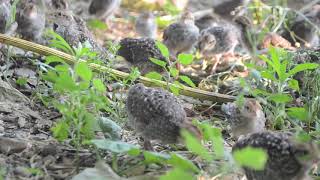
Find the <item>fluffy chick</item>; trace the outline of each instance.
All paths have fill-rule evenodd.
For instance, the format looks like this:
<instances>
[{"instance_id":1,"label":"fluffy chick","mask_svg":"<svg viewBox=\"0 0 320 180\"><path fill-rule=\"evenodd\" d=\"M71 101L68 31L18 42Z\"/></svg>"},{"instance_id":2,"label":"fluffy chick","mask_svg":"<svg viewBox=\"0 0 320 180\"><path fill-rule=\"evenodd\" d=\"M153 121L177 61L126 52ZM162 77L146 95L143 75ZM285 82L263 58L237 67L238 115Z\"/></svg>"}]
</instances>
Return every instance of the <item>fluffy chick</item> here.
<instances>
[{"instance_id":1,"label":"fluffy chick","mask_svg":"<svg viewBox=\"0 0 320 180\"><path fill-rule=\"evenodd\" d=\"M297 41L303 47L316 47L320 45L320 42L319 33L316 27L320 28L319 23L320 25L320 4L315 4L310 10L305 13L304 14L305 17L299 16L297 17L291 27L290 31L287 31L282 35L287 39L294 45ZM309 22L305 19L307 17L310 22ZM309 23L313 23L313 26Z\"/></svg>"},{"instance_id":2,"label":"fluffy chick","mask_svg":"<svg viewBox=\"0 0 320 180\"><path fill-rule=\"evenodd\" d=\"M35 3L31 1L29 2L21 3L21 5L17 13L17 17L16 17L18 25L18 27L17 31L21 34L23 38L34 41L39 42L40 39L41 41L42 34L45 27L45 14L43 11L43 7L41 7Z\"/></svg>"},{"instance_id":3,"label":"fluffy chick","mask_svg":"<svg viewBox=\"0 0 320 180\"><path fill-rule=\"evenodd\" d=\"M265 132L255 133L240 139L233 147L232 152L239 150L249 146L255 148L260 148L266 151L268 159L263 170L259 170L261 171L251 169L248 167L243 167L248 180L303 180L312 179L308 176L308 172L311 168L313 164L319 160L319 154L318 147L312 142L303 143L296 140L292 137L286 134L282 133L269 132Z\"/></svg>"},{"instance_id":4,"label":"fluffy chick","mask_svg":"<svg viewBox=\"0 0 320 180\"><path fill-rule=\"evenodd\" d=\"M150 58L155 58L166 62L166 58L165 58L157 47L154 39L148 38L134 39L136 38L125 38L120 41L120 47L118 50L117 55L121 56L134 66L137 67L142 75L152 71L156 71L161 73L164 69L158 65L157 65L150 61Z\"/></svg>"},{"instance_id":5,"label":"fluffy chick","mask_svg":"<svg viewBox=\"0 0 320 180\"><path fill-rule=\"evenodd\" d=\"M138 17L135 24L135 29L139 36L142 37L152 38L155 39L157 35L157 24L155 20L155 18L152 12L143 12L145 13L141 13Z\"/></svg>"},{"instance_id":6,"label":"fluffy chick","mask_svg":"<svg viewBox=\"0 0 320 180\"><path fill-rule=\"evenodd\" d=\"M170 25L164 30L163 37L163 42L168 48L170 52L171 57L175 59L178 54L185 52L190 52L196 44L199 36L199 30L197 26L195 26L194 19L194 17L192 13L188 11L187 11L182 14L180 19L176 22Z\"/></svg>"},{"instance_id":7,"label":"fluffy chick","mask_svg":"<svg viewBox=\"0 0 320 180\"><path fill-rule=\"evenodd\" d=\"M119 9L121 2L121 0L92 0L92 1L89 7L89 14L94 15L98 18L101 19L108 19L108 17L112 16L115 11Z\"/></svg>"},{"instance_id":8,"label":"fluffy chick","mask_svg":"<svg viewBox=\"0 0 320 180\"><path fill-rule=\"evenodd\" d=\"M10 17L10 6L11 8L10 1L8 0L0 0L0 33L5 33L6 29L6 26L8 21Z\"/></svg>"},{"instance_id":9,"label":"fluffy chick","mask_svg":"<svg viewBox=\"0 0 320 180\"><path fill-rule=\"evenodd\" d=\"M140 83L131 87L129 90L126 102L126 108L130 125L144 138L145 142L150 142L145 144L145 149L151 149L146 145L151 143L149 140L160 140L162 143L169 144L178 142L180 134L180 129L185 129L189 131L198 137L201 137L201 133L199 131L191 122L186 119L186 113L183 108L178 102L177 98L172 94L162 89L158 88L149 88L144 86L144 85Z\"/></svg>"},{"instance_id":10,"label":"fluffy chick","mask_svg":"<svg viewBox=\"0 0 320 180\"><path fill-rule=\"evenodd\" d=\"M214 58L215 62L211 70L211 74L216 72L216 68L223 54L234 54L234 50L235 48L239 43L239 32L233 26L223 23L218 25L212 26L202 31L200 35L199 42L199 49L201 54L206 58Z\"/></svg>"},{"instance_id":11,"label":"fluffy chick","mask_svg":"<svg viewBox=\"0 0 320 180\"><path fill-rule=\"evenodd\" d=\"M265 121L266 123L265 115L261 106L259 102L255 100L251 99L246 99L244 103L241 107L239 107L234 103L228 103L223 105L222 107L222 111L226 114L227 118L231 125L231 129L233 137L236 139L243 135L246 135L251 133L260 132L265 130Z\"/></svg>"}]
</instances>

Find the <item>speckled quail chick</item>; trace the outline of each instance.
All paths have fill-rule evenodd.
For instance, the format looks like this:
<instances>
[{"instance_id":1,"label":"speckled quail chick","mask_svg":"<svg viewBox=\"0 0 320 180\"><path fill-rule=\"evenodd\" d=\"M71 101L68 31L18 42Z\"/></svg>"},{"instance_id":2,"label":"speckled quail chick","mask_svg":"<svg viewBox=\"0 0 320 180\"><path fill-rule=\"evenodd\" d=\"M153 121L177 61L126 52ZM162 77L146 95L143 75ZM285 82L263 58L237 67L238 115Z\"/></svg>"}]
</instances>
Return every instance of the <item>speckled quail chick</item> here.
<instances>
[{"instance_id":1,"label":"speckled quail chick","mask_svg":"<svg viewBox=\"0 0 320 180\"><path fill-rule=\"evenodd\" d=\"M269 132L265 132L255 133L242 138L234 145L232 150L233 152L237 150L242 149L249 146L255 148L260 148L266 151L268 159L263 170L254 170L247 167L243 167L248 180L306 180L312 178L308 176L308 172L311 168L313 164L319 160L319 154L318 147L312 142L307 142L303 143L296 140L292 137L288 135L283 133Z\"/></svg>"},{"instance_id":2,"label":"speckled quail chick","mask_svg":"<svg viewBox=\"0 0 320 180\"><path fill-rule=\"evenodd\" d=\"M107 19L111 16L112 16L115 11L117 11L120 6L121 2L121 0L92 0L92 1L89 7L89 14L94 15L97 17L97 18L106 20Z\"/></svg>"},{"instance_id":3,"label":"speckled quail chick","mask_svg":"<svg viewBox=\"0 0 320 180\"><path fill-rule=\"evenodd\" d=\"M258 101L251 99L246 99L244 103L241 107L238 107L236 103L229 103L225 104L222 106L222 110L226 115L229 122L230 122L232 134L235 139L238 139L240 136L245 135L252 133L264 131L265 129L265 124L266 122L265 115L261 106Z\"/></svg>"},{"instance_id":4,"label":"speckled quail chick","mask_svg":"<svg viewBox=\"0 0 320 180\"><path fill-rule=\"evenodd\" d=\"M39 5L34 2L30 1L31 2L22 2L20 8L18 9L16 19L17 19L18 27L17 31L21 34L24 39L30 40L38 42L42 39L41 38L42 34L45 27L45 14L43 10L43 4Z\"/></svg>"},{"instance_id":5,"label":"speckled quail chick","mask_svg":"<svg viewBox=\"0 0 320 180\"><path fill-rule=\"evenodd\" d=\"M218 23L219 22L218 17L217 17L212 14L207 14L203 16L198 18L195 20L195 24L199 29L200 33L203 30L208 28L212 26L216 26Z\"/></svg>"},{"instance_id":6,"label":"speckled quail chick","mask_svg":"<svg viewBox=\"0 0 320 180\"><path fill-rule=\"evenodd\" d=\"M233 26L223 23L218 25L212 26L202 31L200 35L199 42L199 49L201 54L206 58L212 58L216 61L215 62L211 70L211 74L216 72L216 68L217 66L220 61L221 57L226 54L233 54L234 52L235 47L239 44L239 32Z\"/></svg>"},{"instance_id":7,"label":"speckled quail chick","mask_svg":"<svg viewBox=\"0 0 320 180\"><path fill-rule=\"evenodd\" d=\"M141 14L140 14L136 20L135 27L136 32L137 32L140 37L144 37L151 38L155 39L157 35L157 23L156 23L154 15L153 16L152 12L145 12Z\"/></svg>"},{"instance_id":8,"label":"speckled quail chick","mask_svg":"<svg viewBox=\"0 0 320 180\"><path fill-rule=\"evenodd\" d=\"M144 86L144 85L140 83L131 87L128 93L126 104L126 106L129 122L136 132L140 134L144 138L145 142L145 148L150 150L150 140L159 140L163 143L170 144L178 142L181 129L185 129L197 137L201 138L201 133L191 122L186 119L186 113L183 108L178 102L177 98L172 94L162 89L158 88L149 88Z\"/></svg>"},{"instance_id":9,"label":"speckled quail chick","mask_svg":"<svg viewBox=\"0 0 320 180\"><path fill-rule=\"evenodd\" d=\"M297 17L291 27L290 31L287 31L282 35L287 39L294 45L297 41L303 47L316 47L320 45L320 40L319 33L316 27L320 28L320 4L319 4L312 6L311 10L307 11L304 15L306 17L299 16ZM309 18L308 19L310 22L309 22L304 18ZM313 25L309 23L313 23Z\"/></svg>"},{"instance_id":10,"label":"speckled quail chick","mask_svg":"<svg viewBox=\"0 0 320 180\"><path fill-rule=\"evenodd\" d=\"M8 0L0 0L0 33L5 33L6 29L6 25L8 20L9 20L10 16L10 1Z\"/></svg>"},{"instance_id":11,"label":"speckled quail chick","mask_svg":"<svg viewBox=\"0 0 320 180\"><path fill-rule=\"evenodd\" d=\"M171 58L175 59L178 54L183 53L187 53L191 51L196 44L199 36L199 30L197 26L195 26L194 21L194 17L191 12L187 11L182 14L180 19L176 22L170 25L164 30L163 37L163 42L168 48L170 52Z\"/></svg>"},{"instance_id":12,"label":"speckled quail chick","mask_svg":"<svg viewBox=\"0 0 320 180\"><path fill-rule=\"evenodd\" d=\"M136 38L125 38L120 41L120 47L118 50L117 55L121 56L134 66L137 67L142 75L152 71L160 72L160 74L163 70L163 68L158 65L157 65L150 61L150 57L155 58L166 62L166 58L162 55L160 51L157 47L154 39L148 38L134 39Z\"/></svg>"}]
</instances>

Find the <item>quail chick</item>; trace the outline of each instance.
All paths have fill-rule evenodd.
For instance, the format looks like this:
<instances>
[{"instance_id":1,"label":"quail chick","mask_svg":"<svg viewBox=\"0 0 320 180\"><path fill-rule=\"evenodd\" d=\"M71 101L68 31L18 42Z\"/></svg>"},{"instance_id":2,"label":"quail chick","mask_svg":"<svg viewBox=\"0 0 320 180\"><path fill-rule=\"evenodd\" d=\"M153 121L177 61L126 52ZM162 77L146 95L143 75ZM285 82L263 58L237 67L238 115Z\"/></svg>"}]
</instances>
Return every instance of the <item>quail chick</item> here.
<instances>
[{"instance_id":1,"label":"quail chick","mask_svg":"<svg viewBox=\"0 0 320 180\"><path fill-rule=\"evenodd\" d=\"M137 19L135 25L135 29L139 36L142 37L152 38L155 39L157 35L157 23L156 23L154 15L153 16L152 12L143 12L145 13L140 14Z\"/></svg>"},{"instance_id":2,"label":"quail chick","mask_svg":"<svg viewBox=\"0 0 320 180\"><path fill-rule=\"evenodd\" d=\"M283 133L267 132L255 133L241 139L234 145L232 150L233 152L240 149L250 146L254 148L261 148L267 152L268 159L263 170L254 170L247 167L243 167L248 180L306 180L312 178L308 176L308 172L311 168L313 164L319 160L319 154L318 149L315 144L311 142L305 143L299 142L288 135Z\"/></svg>"},{"instance_id":3,"label":"quail chick","mask_svg":"<svg viewBox=\"0 0 320 180\"><path fill-rule=\"evenodd\" d=\"M237 139L241 136L246 135L252 133L264 131L265 129L265 121L266 123L265 115L261 106L258 101L250 99L246 99L243 105L244 106L239 107L234 103L228 103L223 105L222 107L222 111L226 114L228 121L230 121L232 134L236 140Z\"/></svg>"},{"instance_id":4,"label":"quail chick","mask_svg":"<svg viewBox=\"0 0 320 180\"><path fill-rule=\"evenodd\" d=\"M176 22L170 25L164 30L163 37L163 42L168 48L170 52L171 58L175 59L178 54L186 52L190 52L196 44L199 36L199 31L198 27L195 26L194 21L194 17L191 12L187 11L181 15L181 17L178 22Z\"/></svg>"},{"instance_id":5,"label":"quail chick","mask_svg":"<svg viewBox=\"0 0 320 180\"><path fill-rule=\"evenodd\" d=\"M320 27L320 4L318 4L313 6L311 10L305 13L304 16L309 19L309 21L314 24L312 25L308 22L302 16L298 16L295 20L291 27L291 30L284 33L283 36L287 39L294 45L297 41L303 47L316 47L320 45L320 43L319 32L317 32L317 28L313 26L318 26L318 30Z\"/></svg>"},{"instance_id":6,"label":"quail chick","mask_svg":"<svg viewBox=\"0 0 320 180\"><path fill-rule=\"evenodd\" d=\"M0 33L5 33L6 29L6 26L8 21L10 17L10 1L8 0L0 0Z\"/></svg>"},{"instance_id":7,"label":"quail chick","mask_svg":"<svg viewBox=\"0 0 320 180\"><path fill-rule=\"evenodd\" d=\"M158 65L157 65L150 61L150 57L155 58L166 62L166 58L162 55L160 51L157 47L154 39L148 38L135 39L133 38L125 38L120 41L120 47L118 50L117 55L121 56L134 66L138 67L139 70L142 75L152 71L156 71L161 73L164 69Z\"/></svg>"},{"instance_id":8,"label":"quail chick","mask_svg":"<svg viewBox=\"0 0 320 180\"><path fill-rule=\"evenodd\" d=\"M42 7L33 2L27 2L21 4L21 9L18 10L16 20L17 18L18 27L17 31L21 34L23 38L37 42L41 39L42 34L45 27L45 14L43 11Z\"/></svg>"},{"instance_id":9,"label":"quail chick","mask_svg":"<svg viewBox=\"0 0 320 180\"><path fill-rule=\"evenodd\" d=\"M89 14L94 15L98 18L101 19L108 19L108 17L112 16L115 11L120 7L121 1L122 0L92 0L90 5L89 8Z\"/></svg>"},{"instance_id":10,"label":"quail chick","mask_svg":"<svg viewBox=\"0 0 320 180\"><path fill-rule=\"evenodd\" d=\"M224 24L220 24L218 25L209 27L201 32L199 40L199 49L201 54L206 58L214 58L215 62L211 70L211 74L216 72L216 68L223 54L233 54L234 52L235 47L239 44L239 37L238 33L235 28L232 27L234 26Z\"/></svg>"},{"instance_id":11,"label":"quail chick","mask_svg":"<svg viewBox=\"0 0 320 180\"><path fill-rule=\"evenodd\" d=\"M204 31L203 30L208 28L212 26L216 26L217 25L219 20L218 20L217 16L216 18L213 14L209 14L205 15L197 19L196 18L195 24L199 29L200 32Z\"/></svg>"},{"instance_id":12,"label":"quail chick","mask_svg":"<svg viewBox=\"0 0 320 180\"><path fill-rule=\"evenodd\" d=\"M130 125L134 128L136 132L140 134L145 140L145 148L150 150L149 144L150 146L150 140L160 140L162 143L169 144L178 142L181 129L185 129L191 132L197 137L201 137L201 133L199 131L191 122L186 119L186 113L183 108L178 102L177 98L172 94L167 91L163 90L159 88L149 88L144 86L144 85L140 83L131 87L129 90L126 102L126 108Z\"/></svg>"}]
</instances>

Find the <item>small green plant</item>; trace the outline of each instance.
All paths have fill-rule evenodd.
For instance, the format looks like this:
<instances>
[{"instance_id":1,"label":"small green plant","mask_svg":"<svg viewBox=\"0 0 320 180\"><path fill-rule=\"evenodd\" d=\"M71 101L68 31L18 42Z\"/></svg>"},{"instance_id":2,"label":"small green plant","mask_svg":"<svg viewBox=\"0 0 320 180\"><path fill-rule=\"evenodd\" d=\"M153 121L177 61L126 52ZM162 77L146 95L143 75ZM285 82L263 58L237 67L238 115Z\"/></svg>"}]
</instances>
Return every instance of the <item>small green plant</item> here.
<instances>
[{"instance_id":1,"label":"small green plant","mask_svg":"<svg viewBox=\"0 0 320 180\"><path fill-rule=\"evenodd\" d=\"M298 81L293 78L294 75L298 73L303 71L316 69L320 65L313 63L306 63L295 65L293 65L292 60L292 55L286 51L282 49L278 49L270 46L269 52L269 56L260 56L261 59L266 62L268 68L263 68L252 65L249 65L249 67L254 67L259 71L253 70L252 79L257 85L256 89L251 86L247 86L251 94L257 97L260 97L266 100L268 108L269 109L274 121L274 126L281 129L284 125L284 121L288 118L288 114L291 115L297 115L302 113L302 109L298 108L292 108L286 109L286 105L292 102L293 98L289 92L296 91L300 91ZM302 120L299 115L295 117Z\"/></svg>"},{"instance_id":2,"label":"small green plant","mask_svg":"<svg viewBox=\"0 0 320 180\"><path fill-rule=\"evenodd\" d=\"M151 79L160 80L164 80L168 83L168 87L175 95L179 94L179 89L178 87L182 85L181 81L182 82L192 87L196 87L196 86L190 78L186 76L180 75L179 74L179 70L175 67L176 63L179 63L183 65L190 65L193 61L193 55L191 54L179 54L178 57L177 61L172 63L169 60L170 54L168 48L163 44L159 42L156 42L157 46L163 55L167 60L168 61L164 61L153 58L150 58L150 62L151 61L155 64L161 66L165 71L167 75L165 76L162 75L156 72L150 72L145 76ZM169 82L172 82L172 78L173 80L173 85L169 86Z\"/></svg>"}]
</instances>

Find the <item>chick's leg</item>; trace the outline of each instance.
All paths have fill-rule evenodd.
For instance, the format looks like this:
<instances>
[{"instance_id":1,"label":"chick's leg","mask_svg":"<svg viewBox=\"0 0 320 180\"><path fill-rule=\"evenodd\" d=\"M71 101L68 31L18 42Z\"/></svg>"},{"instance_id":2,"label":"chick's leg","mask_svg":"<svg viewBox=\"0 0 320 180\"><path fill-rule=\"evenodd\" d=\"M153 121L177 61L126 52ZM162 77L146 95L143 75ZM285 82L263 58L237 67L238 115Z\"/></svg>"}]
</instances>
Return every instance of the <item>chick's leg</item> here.
<instances>
[{"instance_id":1,"label":"chick's leg","mask_svg":"<svg viewBox=\"0 0 320 180\"><path fill-rule=\"evenodd\" d=\"M222 56L221 54L216 54L218 55L215 55L213 59L215 60L215 61L212 68L210 72L210 74L212 74L216 73L216 70L217 66L219 63Z\"/></svg>"}]
</instances>

